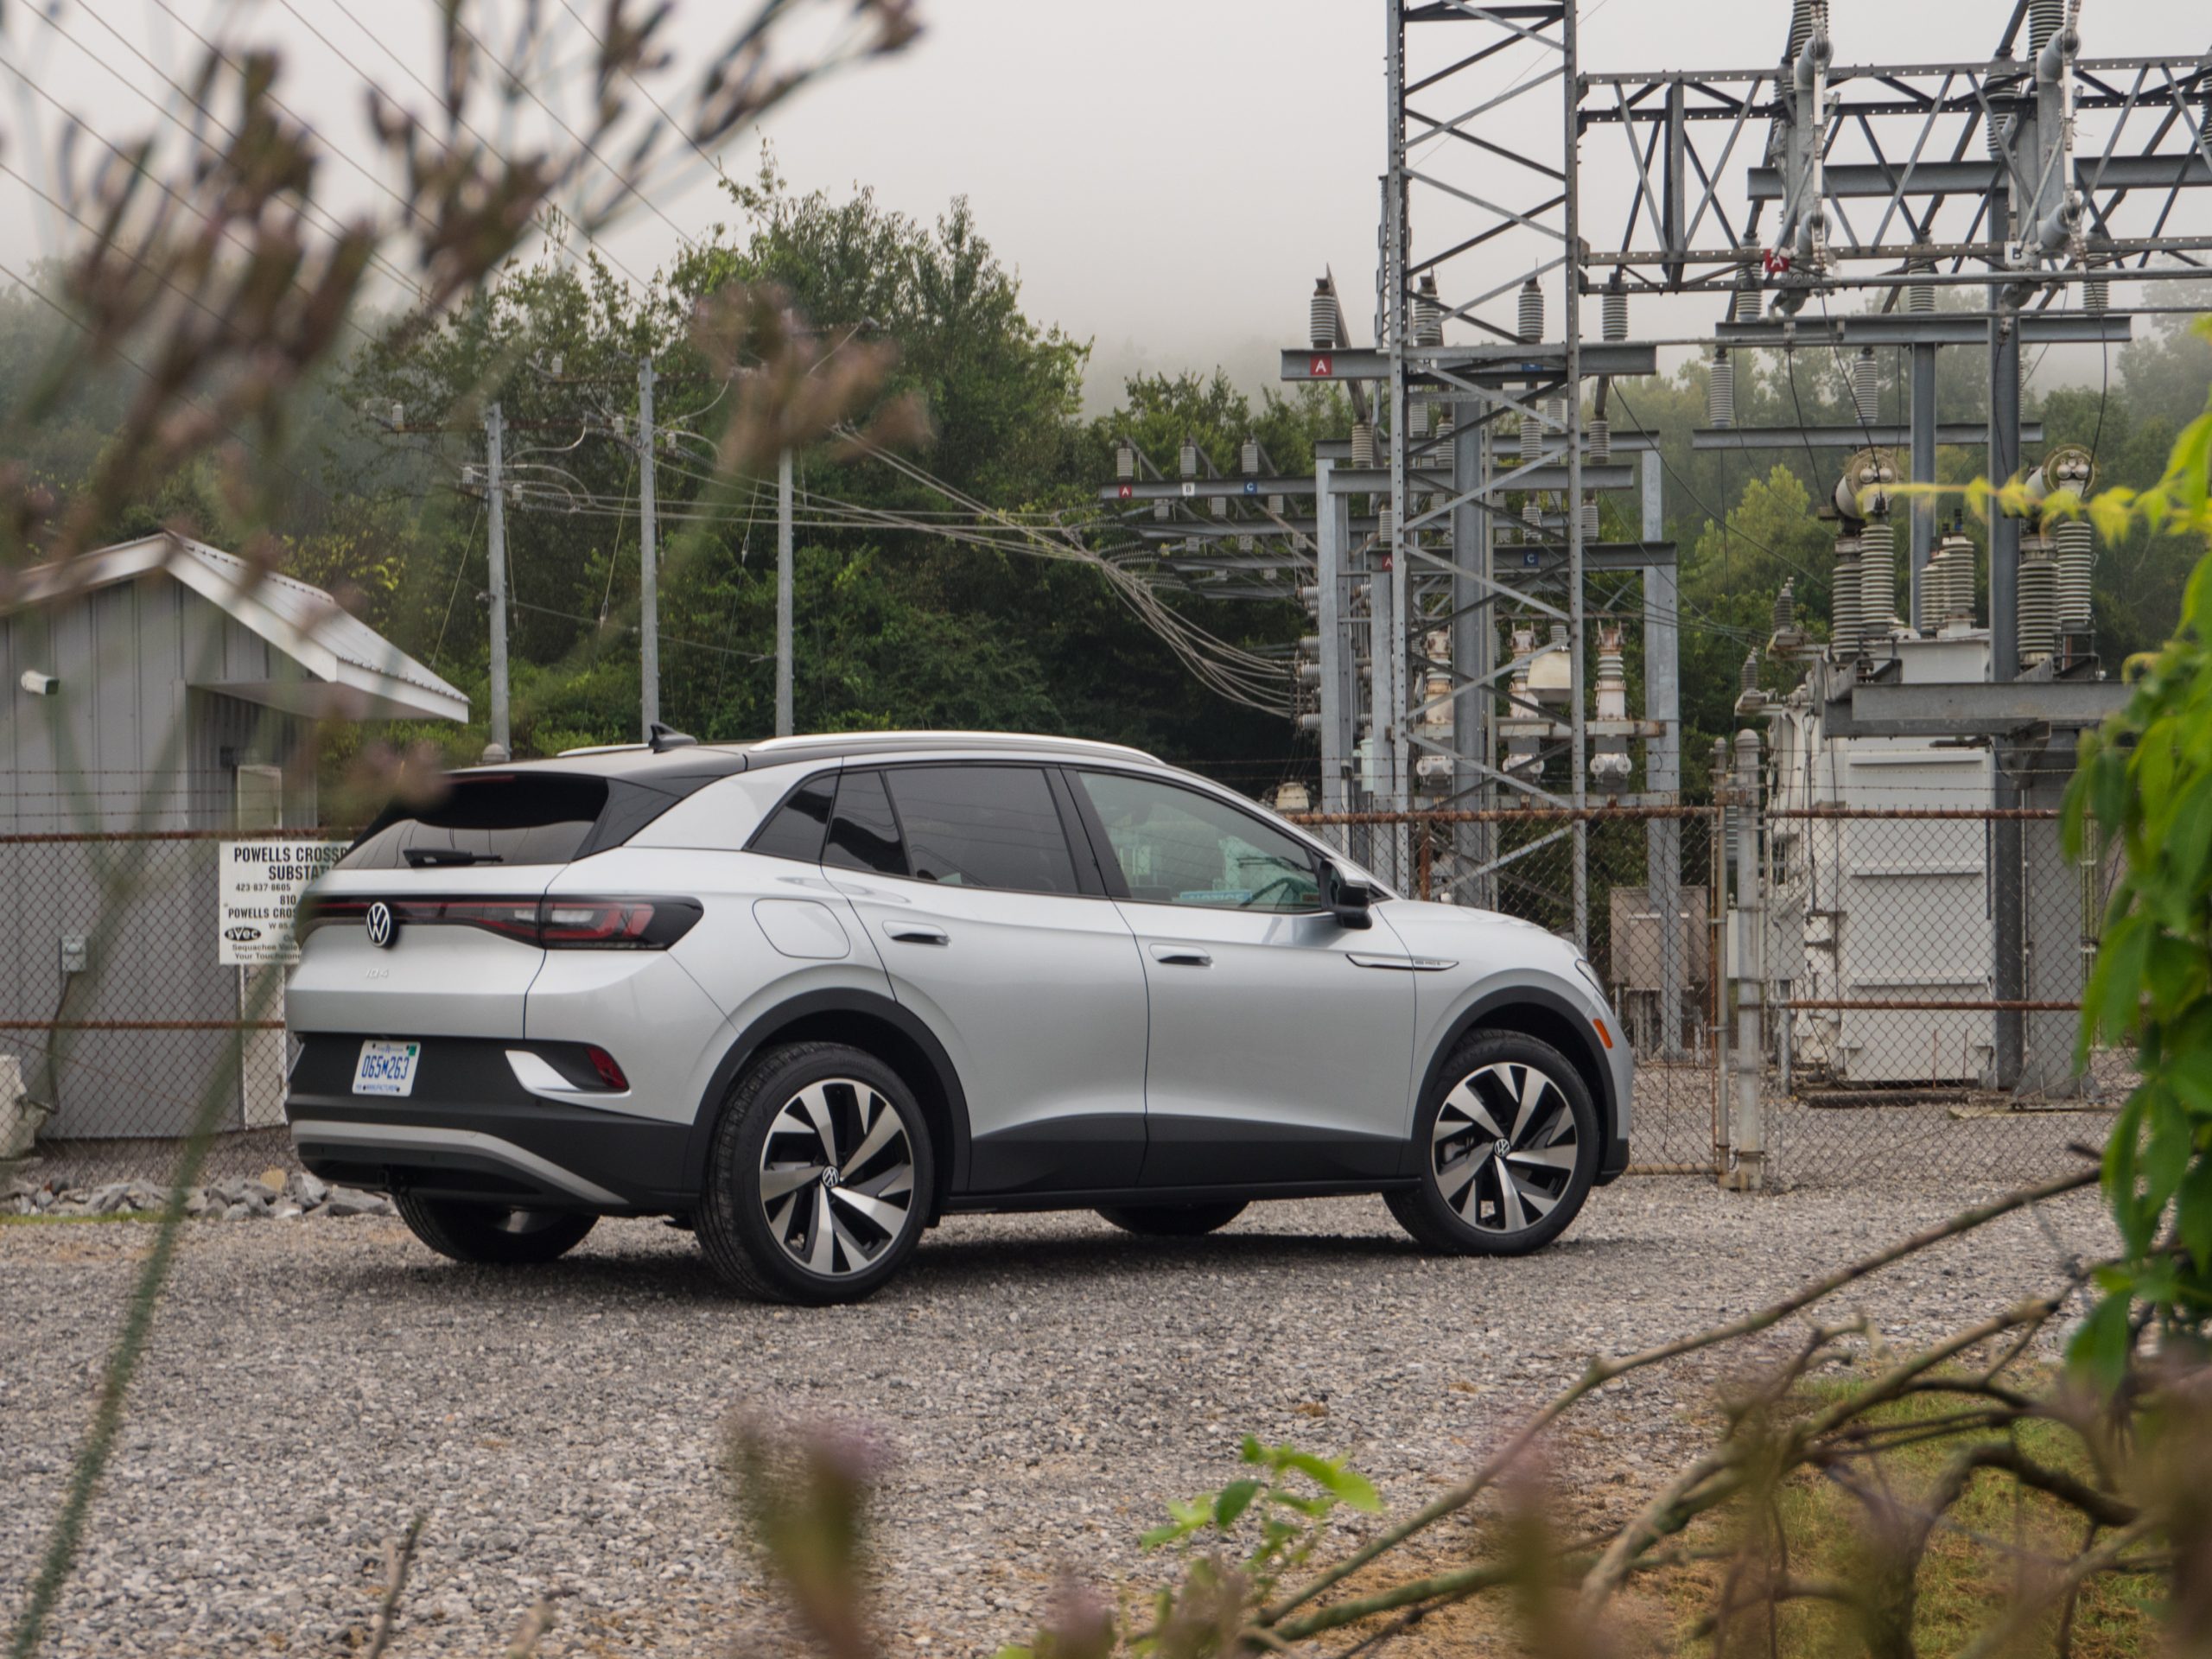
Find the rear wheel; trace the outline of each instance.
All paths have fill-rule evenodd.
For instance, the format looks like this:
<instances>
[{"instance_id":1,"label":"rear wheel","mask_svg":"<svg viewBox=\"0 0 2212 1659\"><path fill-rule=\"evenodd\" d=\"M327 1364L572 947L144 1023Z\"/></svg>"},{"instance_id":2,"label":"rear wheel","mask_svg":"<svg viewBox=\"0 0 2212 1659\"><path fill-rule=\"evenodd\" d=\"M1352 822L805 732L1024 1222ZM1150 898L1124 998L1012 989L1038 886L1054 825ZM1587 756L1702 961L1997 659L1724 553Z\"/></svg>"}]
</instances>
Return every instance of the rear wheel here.
<instances>
[{"instance_id":1,"label":"rear wheel","mask_svg":"<svg viewBox=\"0 0 2212 1659\"><path fill-rule=\"evenodd\" d=\"M1152 1236L1196 1236L1211 1233L1230 1224L1249 1206L1243 1200L1182 1205L1100 1207L1097 1213L1116 1227L1134 1234Z\"/></svg>"},{"instance_id":2,"label":"rear wheel","mask_svg":"<svg viewBox=\"0 0 2212 1659\"><path fill-rule=\"evenodd\" d=\"M591 1232L597 1217L585 1213L524 1209L418 1196L403 1191L393 1193L394 1205L402 1219L419 1240L434 1251L461 1262L518 1265L550 1262L566 1253Z\"/></svg>"},{"instance_id":3,"label":"rear wheel","mask_svg":"<svg viewBox=\"0 0 2212 1659\"><path fill-rule=\"evenodd\" d=\"M772 1049L757 1059L734 1087L717 1125L695 1224L702 1249L716 1274L737 1290L762 1300L824 1304L860 1300L887 1283L912 1253L926 1217L933 1174L932 1149L918 1103L898 1073L866 1052L838 1044L802 1043Z\"/></svg>"},{"instance_id":4,"label":"rear wheel","mask_svg":"<svg viewBox=\"0 0 2212 1659\"><path fill-rule=\"evenodd\" d=\"M1599 1147L1598 1119L1586 1084L1573 1066L1551 1046L1518 1033L1499 1033L1476 1036L1456 1050L1415 1121L1415 1142L1421 1177L1415 1187L1386 1195L1392 1213L1410 1235L1431 1250L1459 1254L1517 1255L1540 1249L1558 1236L1578 1214L1593 1180Z\"/></svg>"}]
</instances>

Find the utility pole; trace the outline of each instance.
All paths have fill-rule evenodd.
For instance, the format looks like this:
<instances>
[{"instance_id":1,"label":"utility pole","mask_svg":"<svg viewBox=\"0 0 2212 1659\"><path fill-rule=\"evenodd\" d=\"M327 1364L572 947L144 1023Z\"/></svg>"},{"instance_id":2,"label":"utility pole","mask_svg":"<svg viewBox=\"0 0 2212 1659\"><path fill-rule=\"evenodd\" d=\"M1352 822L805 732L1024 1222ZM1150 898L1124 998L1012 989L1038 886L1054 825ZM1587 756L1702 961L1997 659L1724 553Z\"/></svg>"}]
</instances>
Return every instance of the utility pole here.
<instances>
[{"instance_id":1,"label":"utility pole","mask_svg":"<svg viewBox=\"0 0 2212 1659\"><path fill-rule=\"evenodd\" d=\"M655 369L649 355L639 364L639 432L640 550L641 735L650 741L653 727L659 721L659 658L658 621L654 402Z\"/></svg>"},{"instance_id":2,"label":"utility pole","mask_svg":"<svg viewBox=\"0 0 2212 1659\"><path fill-rule=\"evenodd\" d=\"M793 600L792 454L786 448L779 456L776 629L775 735L786 737L793 733L792 656Z\"/></svg>"},{"instance_id":3,"label":"utility pole","mask_svg":"<svg viewBox=\"0 0 2212 1659\"><path fill-rule=\"evenodd\" d=\"M491 737L482 757L486 763L501 764L512 757L506 629L506 557L502 474L503 417L500 405L496 401L487 407L485 416L487 461L486 493L490 577L490 614Z\"/></svg>"}]
</instances>

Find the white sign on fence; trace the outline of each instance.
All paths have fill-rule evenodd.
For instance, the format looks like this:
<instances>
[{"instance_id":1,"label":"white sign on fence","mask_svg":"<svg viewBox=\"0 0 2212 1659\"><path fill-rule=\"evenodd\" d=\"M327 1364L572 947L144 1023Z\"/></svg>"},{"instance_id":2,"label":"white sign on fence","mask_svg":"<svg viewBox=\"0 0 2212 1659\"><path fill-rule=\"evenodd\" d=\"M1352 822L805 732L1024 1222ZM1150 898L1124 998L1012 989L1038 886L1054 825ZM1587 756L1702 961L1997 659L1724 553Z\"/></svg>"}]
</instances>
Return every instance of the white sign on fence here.
<instances>
[{"instance_id":1,"label":"white sign on fence","mask_svg":"<svg viewBox=\"0 0 2212 1659\"><path fill-rule=\"evenodd\" d=\"M251 966L296 963L299 952L292 934L292 918L302 890L344 854L347 842L270 838L219 842L219 918L220 965Z\"/></svg>"}]
</instances>

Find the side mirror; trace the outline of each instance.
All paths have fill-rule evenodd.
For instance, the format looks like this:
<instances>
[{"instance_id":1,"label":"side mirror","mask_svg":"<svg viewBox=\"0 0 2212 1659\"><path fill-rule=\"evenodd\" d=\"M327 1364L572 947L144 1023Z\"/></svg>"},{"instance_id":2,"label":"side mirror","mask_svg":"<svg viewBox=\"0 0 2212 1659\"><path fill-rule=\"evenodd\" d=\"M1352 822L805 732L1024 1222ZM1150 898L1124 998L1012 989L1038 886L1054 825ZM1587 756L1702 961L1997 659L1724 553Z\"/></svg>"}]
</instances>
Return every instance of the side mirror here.
<instances>
[{"instance_id":1,"label":"side mirror","mask_svg":"<svg viewBox=\"0 0 2212 1659\"><path fill-rule=\"evenodd\" d=\"M1324 899L1340 927L1351 930L1366 930L1372 926L1371 907L1376 890L1369 883L1347 873L1342 867L1332 862L1325 867L1324 877Z\"/></svg>"}]
</instances>

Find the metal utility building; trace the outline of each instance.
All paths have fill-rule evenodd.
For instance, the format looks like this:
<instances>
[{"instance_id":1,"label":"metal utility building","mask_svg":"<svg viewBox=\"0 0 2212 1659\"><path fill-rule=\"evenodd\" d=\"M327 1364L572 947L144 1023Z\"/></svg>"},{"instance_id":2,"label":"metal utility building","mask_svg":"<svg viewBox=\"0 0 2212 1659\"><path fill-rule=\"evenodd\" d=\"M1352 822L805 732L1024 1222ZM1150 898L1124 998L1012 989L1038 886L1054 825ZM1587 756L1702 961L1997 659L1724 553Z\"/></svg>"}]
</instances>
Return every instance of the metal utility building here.
<instances>
[{"instance_id":1,"label":"metal utility building","mask_svg":"<svg viewBox=\"0 0 2212 1659\"><path fill-rule=\"evenodd\" d=\"M199 543L163 533L24 572L13 593L0 592L0 668L10 693L0 727L0 834L228 828L245 800L251 817L266 822L265 792L277 789L287 823L315 822L313 772L291 753L307 721L326 719L467 719L464 694L340 607L327 592Z\"/></svg>"},{"instance_id":2,"label":"metal utility building","mask_svg":"<svg viewBox=\"0 0 2212 1659\"><path fill-rule=\"evenodd\" d=\"M246 970L219 964L215 841L207 838L121 840L123 834L314 827L317 818L309 724L316 720L467 719L467 698L315 588L191 540L163 533L24 572L0 601L0 935L10 942L0 965L0 1053L18 1058L26 1088L54 1109L41 1133L74 1138L177 1134L232 1036L215 1027L238 1019ZM269 1032L251 1041L235 1128L267 1116L270 1090L253 1080L273 1068L281 1086L282 1044ZM124 1021L169 1029L102 1029ZM50 1045L67 1057L48 1072ZM66 1018L67 1031L38 1028Z\"/></svg>"}]
</instances>

